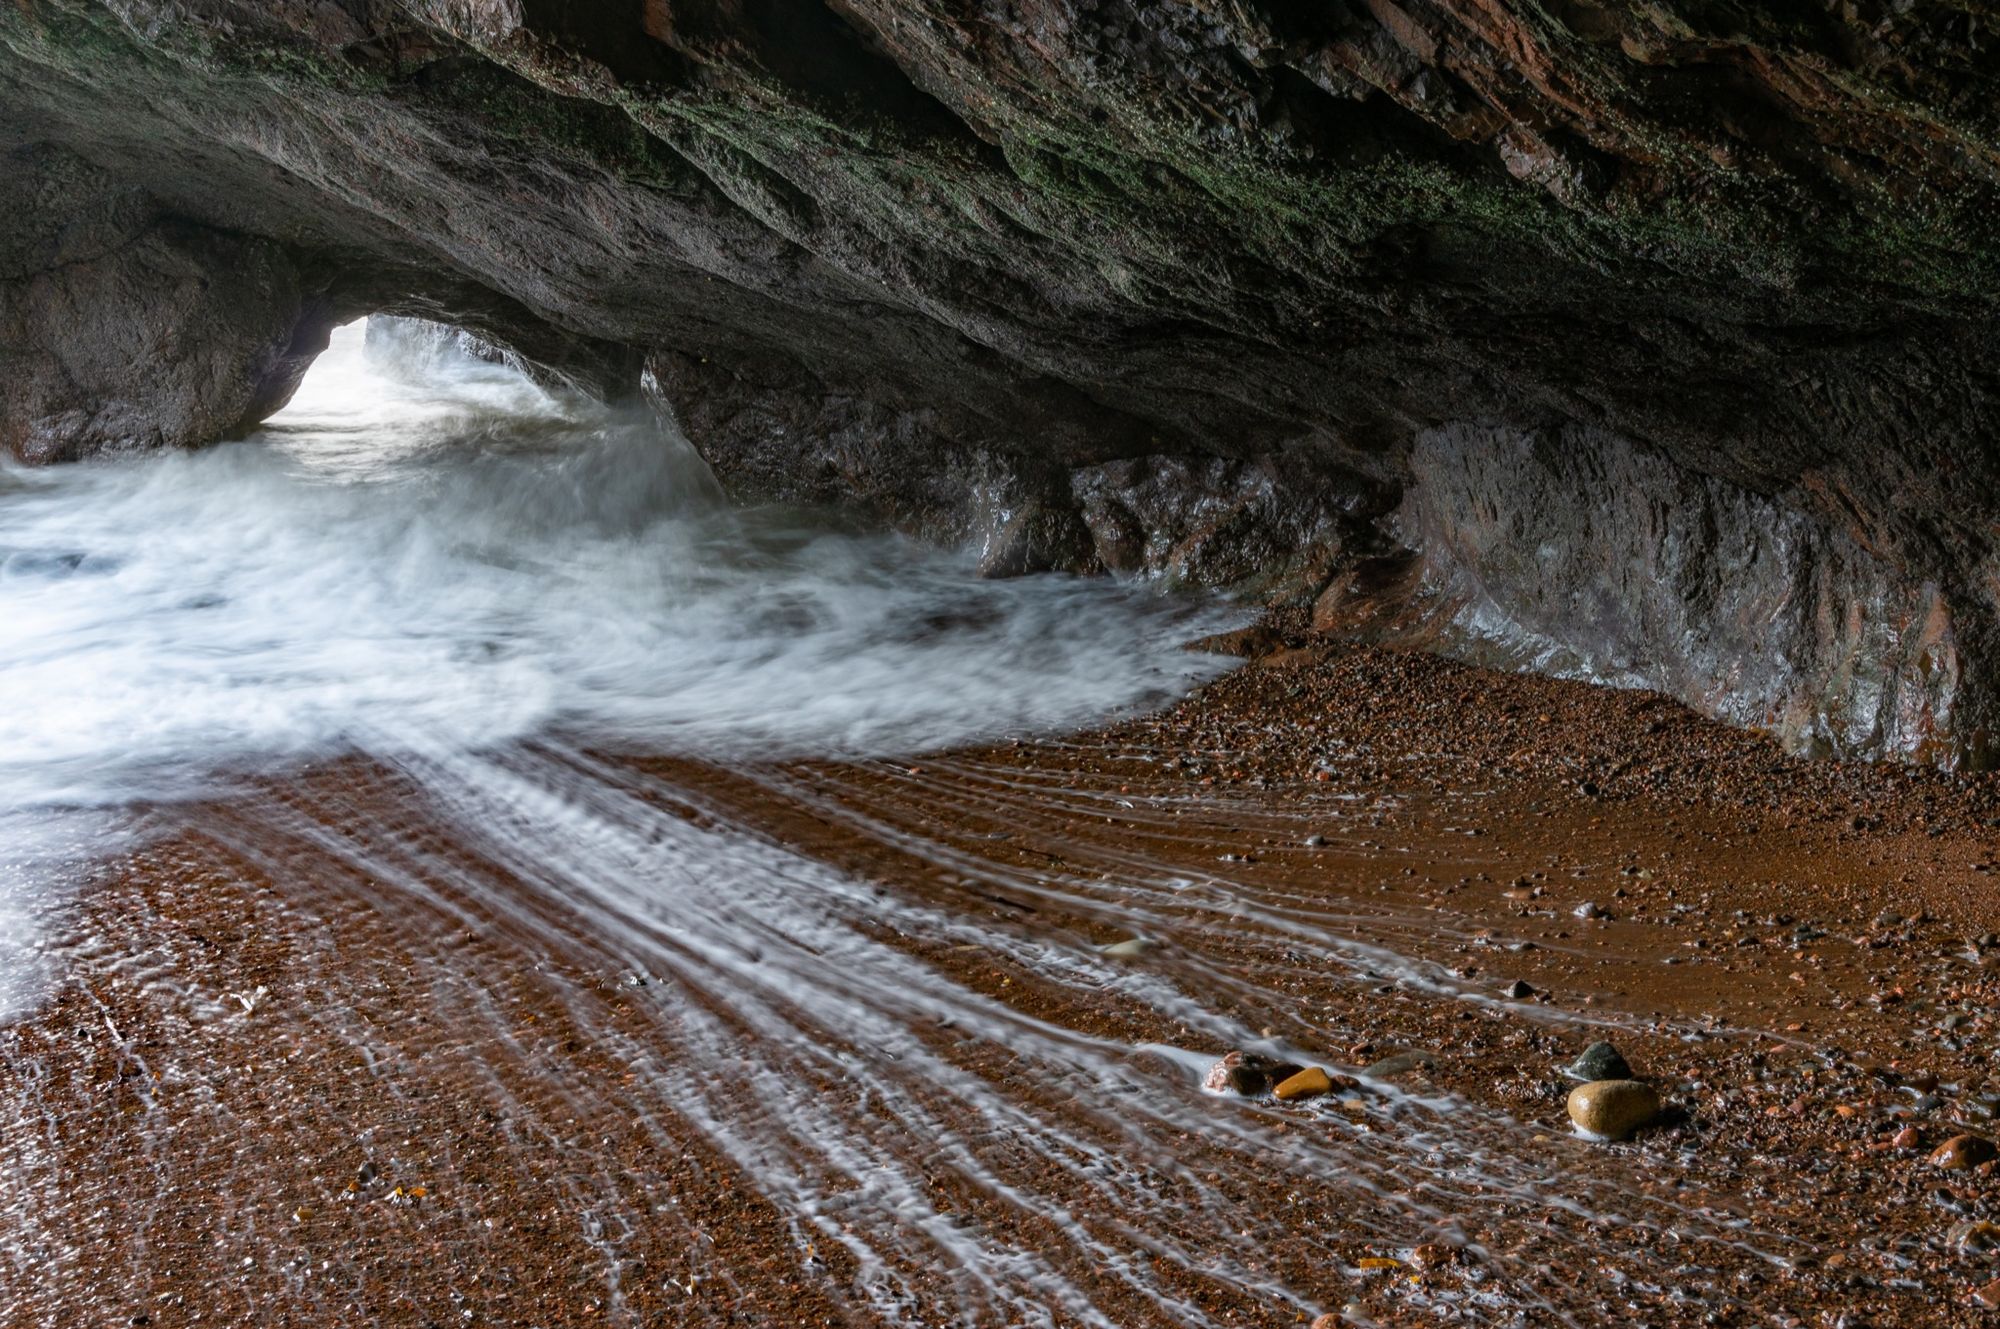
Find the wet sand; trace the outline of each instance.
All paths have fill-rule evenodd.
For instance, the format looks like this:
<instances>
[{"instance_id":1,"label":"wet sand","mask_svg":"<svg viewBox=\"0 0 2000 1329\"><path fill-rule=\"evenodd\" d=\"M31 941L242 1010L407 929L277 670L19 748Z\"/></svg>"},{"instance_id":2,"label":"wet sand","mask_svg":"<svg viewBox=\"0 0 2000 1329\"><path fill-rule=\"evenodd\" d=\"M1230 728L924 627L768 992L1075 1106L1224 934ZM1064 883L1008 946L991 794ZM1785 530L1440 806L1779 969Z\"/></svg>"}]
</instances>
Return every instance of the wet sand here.
<instances>
[{"instance_id":1,"label":"wet sand","mask_svg":"<svg viewBox=\"0 0 2000 1329\"><path fill-rule=\"evenodd\" d=\"M1163 713L1075 736L899 761L730 768L539 747L398 767L336 762L215 804L153 810L145 845L103 867L58 922L46 1005L0 1033L1 1300L9 1325L1301 1324L1328 1313L1359 1323L1973 1324L2000 1269L1994 1166L1942 1171L1926 1156L1955 1133L2000 1134L1993 1012L2000 979L2000 782L1801 761L1654 697L1482 672L1419 655L1322 647L1268 631L1241 639L1257 661ZM1560 1068L1593 1039L1610 1038L1669 1101L1666 1121L1622 1145L1572 1135ZM1330 1097L1296 1105L1203 1093L1203 1066L1239 1046L1358 1074L1403 1050L1419 1054Z\"/></svg>"}]
</instances>

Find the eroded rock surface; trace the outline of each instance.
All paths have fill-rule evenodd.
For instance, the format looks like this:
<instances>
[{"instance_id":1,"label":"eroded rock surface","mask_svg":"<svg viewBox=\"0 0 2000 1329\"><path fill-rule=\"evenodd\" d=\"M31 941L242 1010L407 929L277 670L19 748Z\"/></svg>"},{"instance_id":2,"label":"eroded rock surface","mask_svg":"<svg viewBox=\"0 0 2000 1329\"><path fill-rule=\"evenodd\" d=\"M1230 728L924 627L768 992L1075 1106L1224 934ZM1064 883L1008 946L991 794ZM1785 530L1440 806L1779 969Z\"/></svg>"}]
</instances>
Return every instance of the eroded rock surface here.
<instances>
[{"instance_id":1,"label":"eroded rock surface","mask_svg":"<svg viewBox=\"0 0 2000 1329\"><path fill-rule=\"evenodd\" d=\"M23 0L0 8L0 151L29 164L0 183L0 443L35 461L225 437L276 409L333 319L383 311L459 326L550 376L605 397L648 389L739 495L837 503L933 539L973 541L996 574L1051 568L1146 573L1322 602L1324 619L1529 665L1647 683L1816 751L1990 760L2000 739L2000 447L1994 443L2000 278L2000 54L1981 14L1948 6L1363 0L1319 6L1260 0L783 0L564 5L527 0Z\"/></svg>"},{"instance_id":2,"label":"eroded rock surface","mask_svg":"<svg viewBox=\"0 0 2000 1329\"><path fill-rule=\"evenodd\" d=\"M1395 519L1405 543L1422 551L1420 604L1449 646L1487 661L1644 687L1694 700L1702 709L1735 722L1777 729L1824 753L1926 752L1948 737L1967 671L1955 616L1938 582L1911 576L1855 526L1815 520L1794 506L1612 436L1581 429L1531 431L1458 426L1421 432L1410 461L1416 479Z\"/></svg>"},{"instance_id":3,"label":"eroded rock surface","mask_svg":"<svg viewBox=\"0 0 2000 1329\"><path fill-rule=\"evenodd\" d=\"M266 239L217 230L160 212L149 199L58 148L30 147L8 153L0 167L20 195L0 211L0 447L30 462L68 460L100 452L202 444L261 420L288 401L333 326L333 311L283 247Z\"/></svg>"}]
</instances>

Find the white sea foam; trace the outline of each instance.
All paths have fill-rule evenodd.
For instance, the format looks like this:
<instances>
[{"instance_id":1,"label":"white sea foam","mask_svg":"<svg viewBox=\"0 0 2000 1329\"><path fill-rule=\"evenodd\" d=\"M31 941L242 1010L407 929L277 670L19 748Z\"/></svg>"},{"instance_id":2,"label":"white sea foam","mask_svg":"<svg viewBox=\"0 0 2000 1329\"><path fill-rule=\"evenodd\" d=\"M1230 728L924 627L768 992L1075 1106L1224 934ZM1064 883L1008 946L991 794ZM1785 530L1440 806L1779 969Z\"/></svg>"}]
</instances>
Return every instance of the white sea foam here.
<instances>
[{"instance_id":1,"label":"white sea foam","mask_svg":"<svg viewBox=\"0 0 2000 1329\"><path fill-rule=\"evenodd\" d=\"M551 729L579 739L721 756L914 750L1007 731L1064 726L1171 694L1219 667L1176 647L1216 617L1133 588L1060 577L981 581L968 560L887 537L843 533L803 514L728 509L695 453L650 415L552 399L506 368L447 357L417 379L369 359L358 324L340 332L293 404L256 438L203 451L42 470L0 469L0 810L103 803L197 792L218 772L349 749L493 745Z\"/></svg>"},{"instance_id":2,"label":"white sea foam","mask_svg":"<svg viewBox=\"0 0 2000 1329\"><path fill-rule=\"evenodd\" d=\"M338 332L293 403L254 438L205 450L36 470L0 461L0 826L10 847L0 858L0 1018L36 989L37 919L81 863L109 850L124 806L214 794L228 779L360 750L394 760L414 751L490 751L527 737L736 760L780 755L909 752L1003 733L1060 728L1173 695L1221 666L1178 645L1225 622L1224 612L1100 581L1055 577L983 581L968 558L849 530L811 513L730 508L695 451L650 413L551 397L515 371L448 351L388 361L355 324Z\"/></svg>"}]
</instances>

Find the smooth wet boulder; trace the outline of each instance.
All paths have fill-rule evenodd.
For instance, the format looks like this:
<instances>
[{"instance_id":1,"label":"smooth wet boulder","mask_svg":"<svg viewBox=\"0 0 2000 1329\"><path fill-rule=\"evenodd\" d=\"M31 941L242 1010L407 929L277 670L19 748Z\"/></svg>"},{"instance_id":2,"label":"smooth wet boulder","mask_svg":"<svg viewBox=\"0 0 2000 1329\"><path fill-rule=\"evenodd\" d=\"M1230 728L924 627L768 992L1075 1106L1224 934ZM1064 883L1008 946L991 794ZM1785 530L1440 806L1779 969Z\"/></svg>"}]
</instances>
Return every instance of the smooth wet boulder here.
<instances>
[{"instance_id":1,"label":"smooth wet boulder","mask_svg":"<svg viewBox=\"0 0 2000 1329\"><path fill-rule=\"evenodd\" d=\"M1630 1080L1634 1078L1632 1070L1624 1057L1612 1043L1600 1040L1589 1045L1571 1064L1564 1068L1564 1074L1574 1080L1585 1082L1612 1080Z\"/></svg>"},{"instance_id":2,"label":"smooth wet boulder","mask_svg":"<svg viewBox=\"0 0 2000 1329\"><path fill-rule=\"evenodd\" d=\"M1437 1060L1432 1054L1419 1050L1405 1050L1384 1056L1363 1069L1361 1075L1371 1079L1391 1079L1434 1068Z\"/></svg>"},{"instance_id":3,"label":"smooth wet boulder","mask_svg":"<svg viewBox=\"0 0 2000 1329\"><path fill-rule=\"evenodd\" d=\"M1610 1140L1622 1140L1658 1118L1662 1105L1658 1093L1650 1086L1635 1079L1595 1081L1577 1086L1568 1096L1567 1109L1571 1119L1579 1129L1591 1135Z\"/></svg>"}]
</instances>

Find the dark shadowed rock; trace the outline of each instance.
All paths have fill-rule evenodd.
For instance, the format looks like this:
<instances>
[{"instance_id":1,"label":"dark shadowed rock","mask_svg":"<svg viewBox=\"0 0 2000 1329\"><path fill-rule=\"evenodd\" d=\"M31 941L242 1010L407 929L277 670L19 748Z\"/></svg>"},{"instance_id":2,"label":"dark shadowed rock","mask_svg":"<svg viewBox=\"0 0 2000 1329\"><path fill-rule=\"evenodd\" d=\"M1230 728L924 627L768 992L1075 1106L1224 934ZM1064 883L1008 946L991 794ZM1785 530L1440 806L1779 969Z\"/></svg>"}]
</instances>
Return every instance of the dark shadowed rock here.
<instances>
[{"instance_id":1,"label":"dark shadowed rock","mask_svg":"<svg viewBox=\"0 0 2000 1329\"><path fill-rule=\"evenodd\" d=\"M1109 570L1316 602L1329 629L1412 641L1495 662L1648 685L1812 751L1978 762L2000 742L2000 454L1989 424L2000 404L2000 73L1981 25L1943 6L1559 6L1443 0L1357 6L809 0L604 6L425 0L21 0L0 19L0 445L31 460L209 441L244 429L284 400L333 319L388 312L463 329L543 378L610 398L646 389L739 496L833 503L929 539L973 544L990 573Z\"/></svg>"},{"instance_id":2,"label":"dark shadowed rock","mask_svg":"<svg viewBox=\"0 0 2000 1329\"><path fill-rule=\"evenodd\" d=\"M202 445L247 429L288 401L333 326L333 311L281 245L163 216L149 199L61 149L32 146L7 153L0 170L23 196L0 211L0 447L28 461L61 461L103 452Z\"/></svg>"},{"instance_id":3,"label":"dark shadowed rock","mask_svg":"<svg viewBox=\"0 0 2000 1329\"><path fill-rule=\"evenodd\" d=\"M1605 1080L1628 1080L1633 1078L1632 1070L1623 1056L1614 1045L1607 1041L1598 1041L1588 1046L1563 1072L1572 1079L1587 1082Z\"/></svg>"}]
</instances>

